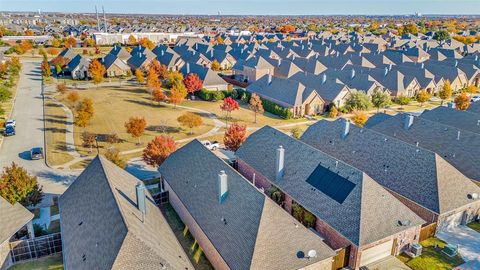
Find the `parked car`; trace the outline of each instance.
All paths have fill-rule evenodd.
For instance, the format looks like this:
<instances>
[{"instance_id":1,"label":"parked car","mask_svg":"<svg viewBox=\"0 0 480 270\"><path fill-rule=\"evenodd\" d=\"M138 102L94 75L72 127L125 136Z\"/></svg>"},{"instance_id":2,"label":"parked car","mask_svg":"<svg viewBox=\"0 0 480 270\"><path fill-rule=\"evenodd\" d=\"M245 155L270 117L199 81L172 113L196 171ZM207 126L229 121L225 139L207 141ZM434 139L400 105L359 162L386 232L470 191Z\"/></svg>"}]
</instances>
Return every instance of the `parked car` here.
<instances>
[{"instance_id":1,"label":"parked car","mask_svg":"<svg viewBox=\"0 0 480 270\"><path fill-rule=\"evenodd\" d=\"M472 102L476 102L480 101L480 96L478 95L474 95L476 96L472 96L471 101Z\"/></svg>"},{"instance_id":2,"label":"parked car","mask_svg":"<svg viewBox=\"0 0 480 270\"><path fill-rule=\"evenodd\" d=\"M216 141L211 142L209 141L202 141L202 143L204 146L210 150L214 151L215 150L220 147L220 144Z\"/></svg>"},{"instance_id":3,"label":"parked car","mask_svg":"<svg viewBox=\"0 0 480 270\"><path fill-rule=\"evenodd\" d=\"M15 135L15 126L10 125L6 125L4 131L4 136L11 136Z\"/></svg>"},{"instance_id":4,"label":"parked car","mask_svg":"<svg viewBox=\"0 0 480 270\"><path fill-rule=\"evenodd\" d=\"M10 119L5 122L5 126L11 126L15 127L16 125L16 121L12 119Z\"/></svg>"},{"instance_id":5,"label":"parked car","mask_svg":"<svg viewBox=\"0 0 480 270\"><path fill-rule=\"evenodd\" d=\"M36 160L43 159L43 148L41 147L35 147L33 148L32 148L30 152L31 156L31 160Z\"/></svg>"}]
</instances>

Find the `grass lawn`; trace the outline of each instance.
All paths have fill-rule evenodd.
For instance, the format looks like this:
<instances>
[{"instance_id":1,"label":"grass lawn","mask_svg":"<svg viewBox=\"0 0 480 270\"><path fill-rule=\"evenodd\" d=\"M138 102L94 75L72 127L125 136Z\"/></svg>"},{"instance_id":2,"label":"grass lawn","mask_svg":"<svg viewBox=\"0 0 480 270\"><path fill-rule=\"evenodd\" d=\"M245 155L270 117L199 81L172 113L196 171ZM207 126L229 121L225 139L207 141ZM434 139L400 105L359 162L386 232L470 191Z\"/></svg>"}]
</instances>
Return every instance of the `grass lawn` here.
<instances>
[{"instance_id":1,"label":"grass lawn","mask_svg":"<svg viewBox=\"0 0 480 270\"><path fill-rule=\"evenodd\" d=\"M261 127L265 125L281 125L291 123L307 121L305 118L294 119L290 119L286 120L270 113L266 112L262 114L257 114L257 121L258 122L254 123L255 117L254 113L248 108L248 104L245 104L239 101L240 109L232 112L228 122L236 122L245 124L249 127ZM208 111L217 115L217 116L221 121L225 121L225 113L220 108L222 101L213 102L209 101L204 101L198 98L195 100L187 100L181 104L185 106L192 107Z\"/></svg>"},{"instance_id":2,"label":"grass lawn","mask_svg":"<svg viewBox=\"0 0 480 270\"><path fill-rule=\"evenodd\" d=\"M55 221L51 221L49 226L48 231L50 233L56 233L60 232L60 221L58 220L53 220Z\"/></svg>"},{"instance_id":3,"label":"grass lawn","mask_svg":"<svg viewBox=\"0 0 480 270\"><path fill-rule=\"evenodd\" d=\"M39 259L33 260L15 265L9 268L9 270L60 270L64 269L63 264L63 260L62 255L51 255L53 256L44 257Z\"/></svg>"},{"instance_id":4,"label":"grass lawn","mask_svg":"<svg viewBox=\"0 0 480 270\"><path fill-rule=\"evenodd\" d=\"M123 86L121 87L102 87L79 91L81 98L88 97L94 101L94 106L95 114L89 125L85 129L81 128L75 127L74 132L75 143L77 150L84 155L93 155L97 153L94 148L90 153L89 148L82 147L81 132L86 131L100 135L99 144L101 154L110 145L102 140L102 135L113 134L117 134L121 141L112 146L122 151L146 147L146 143L162 133L171 136L176 140L183 139L202 134L208 131L214 127L213 121L201 113L203 121L203 125L193 129L194 134L190 135L188 130L183 129L177 121L178 117L187 111L185 109L162 106L152 102L149 95L145 91L136 86ZM131 117L139 117L145 117L147 123L147 127L145 133L141 138L141 145L137 144L138 140L131 137L125 130L124 123Z\"/></svg>"},{"instance_id":5,"label":"grass lawn","mask_svg":"<svg viewBox=\"0 0 480 270\"><path fill-rule=\"evenodd\" d=\"M83 169L87 167L89 163L93 160L91 159L87 159L83 160L79 162L73 164L68 167L72 170Z\"/></svg>"},{"instance_id":6,"label":"grass lawn","mask_svg":"<svg viewBox=\"0 0 480 270\"><path fill-rule=\"evenodd\" d=\"M466 225L470 228L480 233L480 222L474 222L476 221L472 222Z\"/></svg>"},{"instance_id":7,"label":"grass lawn","mask_svg":"<svg viewBox=\"0 0 480 270\"><path fill-rule=\"evenodd\" d=\"M414 270L449 270L465 262L459 255L451 258L440 251L447 244L440 239L433 237L419 243L423 246L422 256L417 257L412 259L403 253L397 257L408 266ZM436 244L439 247L435 248Z\"/></svg>"},{"instance_id":8,"label":"grass lawn","mask_svg":"<svg viewBox=\"0 0 480 270\"><path fill-rule=\"evenodd\" d=\"M67 118L66 113L62 107L46 97L45 102L45 115L46 133L45 131L47 148L46 149L46 155L48 164L52 166L60 165L73 160L73 157L67 153L66 136L66 131Z\"/></svg>"},{"instance_id":9,"label":"grass lawn","mask_svg":"<svg viewBox=\"0 0 480 270\"><path fill-rule=\"evenodd\" d=\"M166 204L161 206L162 211L174 233L187 254L195 269L198 270L213 270L212 266L203 253L199 258L198 262L197 264L193 258L196 255L194 249L193 252L191 248L194 243L194 239L189 232L184 237L183 231L185 226L173 208L170 204Z\"/></svg>"}]
</instances>

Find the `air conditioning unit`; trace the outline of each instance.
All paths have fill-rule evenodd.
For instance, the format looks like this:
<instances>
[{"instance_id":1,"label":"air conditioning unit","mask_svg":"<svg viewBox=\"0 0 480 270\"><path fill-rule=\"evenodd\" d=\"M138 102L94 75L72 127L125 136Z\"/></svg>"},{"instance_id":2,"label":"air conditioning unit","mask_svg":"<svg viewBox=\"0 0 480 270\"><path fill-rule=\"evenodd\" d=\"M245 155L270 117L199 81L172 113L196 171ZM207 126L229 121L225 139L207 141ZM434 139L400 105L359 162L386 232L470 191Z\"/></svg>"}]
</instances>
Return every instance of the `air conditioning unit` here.
<instances>
[{"instance_id":1,"label":"air conditioning unit","mask_svg":"<svg viewBox=\"0 0 480 270\"><path fill-rule=\"evenodd\" d=\"M412 255L413 253L415 257L420 256L422 252L422 246L419 244L413 244L411 248Z\"/></svg>"}]
</instances>

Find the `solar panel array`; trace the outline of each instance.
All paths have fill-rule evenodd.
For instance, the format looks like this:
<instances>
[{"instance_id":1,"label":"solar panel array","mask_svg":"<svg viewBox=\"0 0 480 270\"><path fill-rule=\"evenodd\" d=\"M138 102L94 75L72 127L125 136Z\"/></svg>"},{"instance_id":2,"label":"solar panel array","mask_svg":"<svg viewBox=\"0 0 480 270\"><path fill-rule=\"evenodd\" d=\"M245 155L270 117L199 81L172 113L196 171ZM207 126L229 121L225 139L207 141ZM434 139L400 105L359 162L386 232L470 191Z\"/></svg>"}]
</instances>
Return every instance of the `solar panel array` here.
<instances>
[{"instance_id":1,"label":"solar panel array","mask_svg":"<svg viewBox=\"0 0 480 270\"><path fill-rule=\"evenodd\" d=\"M323 165L318 165L306 181L315 188L339 203L343 203L355 186L355 184L343 177L322 166Z\"/></svg>"}]
</instances>

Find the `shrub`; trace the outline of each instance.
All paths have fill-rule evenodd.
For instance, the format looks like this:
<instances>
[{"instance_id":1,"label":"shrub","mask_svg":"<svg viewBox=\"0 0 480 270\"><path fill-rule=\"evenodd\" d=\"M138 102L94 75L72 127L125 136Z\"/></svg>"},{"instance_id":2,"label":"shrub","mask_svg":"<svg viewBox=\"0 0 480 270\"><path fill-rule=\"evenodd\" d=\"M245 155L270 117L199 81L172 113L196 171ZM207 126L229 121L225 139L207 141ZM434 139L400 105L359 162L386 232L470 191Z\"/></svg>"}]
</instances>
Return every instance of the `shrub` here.
<instances>
[{"instance_id":1,"label":"shrub","mask_svg":"<svg viewBox=\"0 0 480 270\"><path fill-rule=\"evenodd\" d=\"M294 218L295 218L305 226L308 227L313 227L315 224L316 218L315 216L300 205L299 204L294 202L292 205L292 214Z\"/></svg>"},{"instance_id":2,"label":"shrub","mask_svg":"<svg viewBox=\"0 0 480 270\"><path fill-rule=\"evenodd\" d=\"M204 89L203 89L198 92L198 96L202 99L206 101L217 101L222 100L226 97L223 91L212 91Z\"/></svg>"},{"instance_id":3,"label":"shrub","mask_svg":"<svg viewBox=\"0 0 480 270\"><path fill-rule=\"evenodd\" d=\"M279 116L286 119L289 119L293 117L293 113L292 112L289 108L285 108L278 105L268 100L262 99L262 103L264 110L271 113Z\"/></svg>"}]
</instances>

